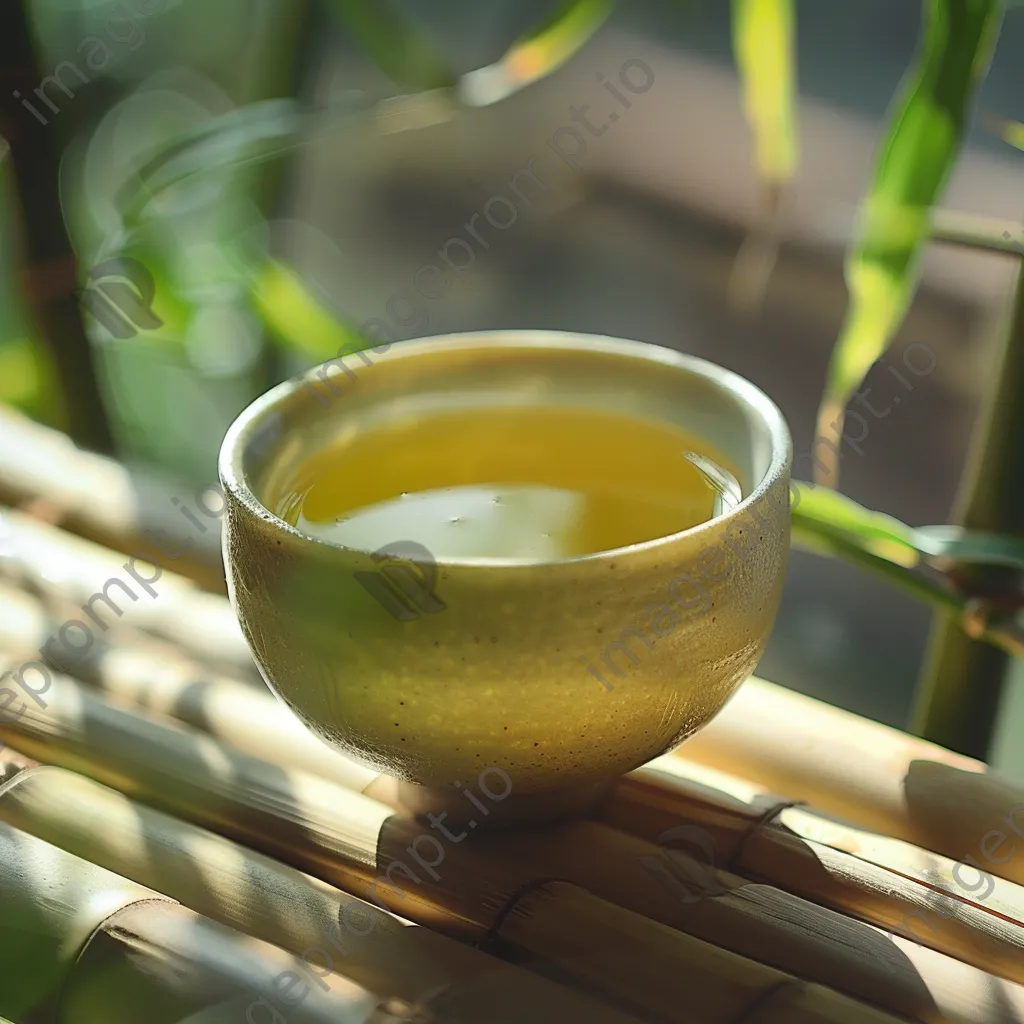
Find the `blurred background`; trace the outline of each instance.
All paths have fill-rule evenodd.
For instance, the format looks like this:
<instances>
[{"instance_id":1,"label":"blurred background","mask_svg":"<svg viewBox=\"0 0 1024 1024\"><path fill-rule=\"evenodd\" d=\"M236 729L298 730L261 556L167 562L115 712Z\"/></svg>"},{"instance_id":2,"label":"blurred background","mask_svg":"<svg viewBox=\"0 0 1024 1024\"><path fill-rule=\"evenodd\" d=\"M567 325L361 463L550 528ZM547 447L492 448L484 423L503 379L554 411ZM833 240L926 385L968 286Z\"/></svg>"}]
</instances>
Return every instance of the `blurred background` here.
<instances>
[{"instance_id":1,"label":"blurred background","mask_svg":"<svg viewBox=\"0 0 1024 1024\"><path fill-rule=\"evenodd\" d=\"M220 0L31 0L43 73L54 77L32 109L5 95L11 115L44 125L62 151L61 199L82 273L127 254L152 277L154 319L130 326L86 317L120 458L160 467L197 486L213 481L219 441L237 412L272 384L336 353L344 327L383 317L396 338L483 329L542 328L606 334L652 342L711 359L751 379L779 404L791 425L797 453L809 450L828 359L846 308L842 263L890 99L914 52L920 17L919 0L802 1L797 6L802 157L798 180L786 197L781 251L758 310L743 314L728 298L736 252L759 219L751 140L734 71L726 0L623 3L565 66L500 102L456 111L383 71L337 11L342 1ZM926 258L923 284L896 345L866 381L884 406L897 386L885 363L901 366L906 345L928 346L936 365L843 463L843 491L912 525L948 522L1014 275L1013 261L964 249L934 246ZM793 551L779 621L758 673L769 679L897 727L906 727L929 629L929 609L849 565ZM546 0L409 0L393 5L458 75L491 63L554 6ZM19 296L9 161L0 158L0 398L47 422L53 416L52 367L31 331ZM979 116L943 205L960 212L1019 220L1024 213L1024 157L987 129ZM499 231L481 220L473 265L436 301L415 295L413 277L452 237L472 238L466 224L527 167L545 184L525 183L514 223ZM1007 18L978 110L1024 121L1024 18ZM607 124L568 165L550 144L584 107L591 124ZM605 88L627 61L643 61L654 81L624 109Z\"/></svg>"}]
</instances>

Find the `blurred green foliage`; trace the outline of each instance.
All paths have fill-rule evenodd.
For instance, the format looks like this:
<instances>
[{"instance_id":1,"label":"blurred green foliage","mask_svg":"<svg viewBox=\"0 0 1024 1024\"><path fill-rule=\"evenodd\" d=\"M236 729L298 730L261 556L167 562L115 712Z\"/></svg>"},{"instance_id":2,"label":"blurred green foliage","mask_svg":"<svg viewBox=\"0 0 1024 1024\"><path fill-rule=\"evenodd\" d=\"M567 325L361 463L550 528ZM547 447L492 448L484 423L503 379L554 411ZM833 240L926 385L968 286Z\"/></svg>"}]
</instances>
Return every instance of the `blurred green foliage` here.
<instances>
[{"instance_id":1,"label":"blurred green foliage","mask_svg":"<svg viewBox=\"0 0 1024 1024\"><path fill-rule=\"evenodd\" d=\"M333 109L312 110L268 80L281 64L297 59L294 44L314 14L327 13L339 23L398 88L436 91L450 108L499 102L570 60L601 26L613 7L612 0L567 0L547 6L547 16L513 38L495 62L459 75L455 56L396 2L339 0L253 9L245 0L227 0L202 17L188 0L178 0L145 26L145 42L122 51L101 80L103 102L69 101L54 122L67 139L64 207L85 269L114 254L138 259L154 277L159 327L113 343L100 324L88 318L117 435L126 454L157 461L198 482L208 477L220 439L235 413L282 374L372 345L342 312L328 308L290 265L271 252L273 174L310 132L340 129L374 113L376 96L348 97ZM846 262L851 305L830 366L818 429L822 436L839 438L846 402L894 337L915 294L921 253L930 238L933 215L963 144L974 96L988 66L1004 10L1002 0L924 0L920 49L890 112L871 188ZM794 0L733 0L734 52L760 180L774 194L792 178L799 160ZM820 487L793 518L796 535L818 550L872 564L893 578L918 569L928 543L946 546L944 559L983 562L1000 546L996 538L918 532L849 504ZM54 416L53 374L33 339L16 297L11 223L0 224L0 397L45 420ZM101 31L113 7L107 0L33 0L48 67L75 52L83 37ZM948 605L951 592L906 578L920 597ZM1000 130L1010 143L1024 144L1024 127L1006 120ZM225 61L242 46L248 60Z\"/></svg>"}]
</instances>

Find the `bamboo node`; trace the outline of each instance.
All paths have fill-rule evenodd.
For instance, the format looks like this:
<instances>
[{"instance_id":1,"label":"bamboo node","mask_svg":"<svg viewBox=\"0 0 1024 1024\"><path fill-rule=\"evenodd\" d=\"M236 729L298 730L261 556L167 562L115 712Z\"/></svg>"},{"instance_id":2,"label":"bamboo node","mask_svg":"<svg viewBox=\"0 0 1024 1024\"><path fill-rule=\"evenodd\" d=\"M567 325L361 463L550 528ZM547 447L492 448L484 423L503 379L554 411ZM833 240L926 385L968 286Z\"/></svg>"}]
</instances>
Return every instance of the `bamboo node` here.
<instances>
[{"instance_id":1,"label":"bamboo node","mask_svg":"<svg viewBox=\"0 0 1024 1024\"><path fill-rule=\"evenodd\" d=\"M416 1022L416 1024L427 1024L434 1019L434 1015L425 1007L419 1004L410 1003L405 1000L394 997L390 997L379 1005L366 1024L391 1024L391 1022Z\"/></svg>"}]
</instances>

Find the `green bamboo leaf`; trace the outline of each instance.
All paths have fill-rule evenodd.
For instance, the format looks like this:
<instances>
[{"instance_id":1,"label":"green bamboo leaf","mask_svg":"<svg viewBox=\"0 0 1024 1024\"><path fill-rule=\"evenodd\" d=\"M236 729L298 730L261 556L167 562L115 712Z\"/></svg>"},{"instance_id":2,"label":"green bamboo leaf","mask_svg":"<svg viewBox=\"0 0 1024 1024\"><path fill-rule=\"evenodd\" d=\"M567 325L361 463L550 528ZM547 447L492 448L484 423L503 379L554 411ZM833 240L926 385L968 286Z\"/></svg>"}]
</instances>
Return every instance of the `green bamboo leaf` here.
<instances>
[{"instance_id":1,"label":"green bamboo leaf","mask_svg":"<svg viewBox=\"0 0 1024 1024\"><path fill-rule=\"evenodd\" d=\"M614 0L564 0L545 21L515 42L498 62L462 76L458 88L460 101L470 106L483 106L499 101L557 69L572 57L604 22L614 7Z\"/></svg>"},{"instance_id":2,"label":"green bamboo leaf","mask_svg":"<svg viewBox=\"0 0 1024 1024\"><path fill-rule=\"evenodd\" d=\"M766 185L777 189L791 179L799 159L798 133L795 114L796 102L795 79L795 20L792 0L734 0L732 16L733 49L742 89L745 113L755 140L756 163L759 176Z\"/></svg>"},{"instance_id":3,"label":"green bamboo leaf","mask_svg":"<svg viewBox=\"0 0 1024 1024\"><path fill-rule=\"evenodd\" d=\"M421 90L427 90L454 87L456 78L447 61L428 38L397 11L391 0L328 0L328 6L347 27L356 41L385 73L401 86Z\"/></svg>"},{"instance_id":4,"label":"green bamboo leaf","mask_svg":"<svg viewBox=\"0 0 1024 1024\"><path fill-rule=\"evenodd\" d=\"M793 525L805 533L832 539L840 535L848 542L863 550L903 566L916 567L924 559L948 565L1000 565L1024 571L1024 539L947 525L912 528L891 516L867 509L841 493L822 486L794 482L795 496L792 509Z\"/></svg>"},{"instance_id":5,"label":"green bamboo leaf","mask_svg":"<svg viewBox=\"0 0 1024 1024\"><path fill-rule=\"evenodd\" d=\"M373 345L374 341L361 335L358 330L340 320L322 306L293 271L283 263L271 260L254 275L251 285L251 299L254 309L267 329L286 346L318 363L343 355L357 352Z\"/></svg>"},{"instance_id":6,"label":"green bamboo leaf","mask_svg":"<svg viewBox=\"0 0 1024 1024\"><path fill-rule=\"evenodd\" d=\"M913 531L916 545L921 552L938 561L1003 566L1024 572L1024 539L979 531L972 531L956 526L931 526L918 528Z\"/></svg>"},{"instance_id":7,"label":"green bamboo leaf","mask_svg":"<svg viewBox=\"0 0 1024 1024\"><path fill-rule=\"evenodd\" d=\"M987 70L1004 10L1001 0L924 0L924 23L917 57L901 89L875 172L871 191L862 210L856 237L846 261L846 278L850 296L846 319L830 361L824 397L818 414L817 435L832 442L841 436L846 405L873 363L884 353L903 320L916 289L921 255L930 232L930 209L943 193L963 140L971 101ZM838 475L837 445L816 468L816 479L834 485Z\"/></svg>"},{"instance_id":8,"label":"green bamboo leaf","mask_svg":"<svg viewBox=\"0 0 1024 1024\"><path fill-rule=\"evenodd\" d=\"M867 509L844 495L828 488L801 482L794 482L795 494L792 509L793 527L805 535L833 540L840 536L855 547L899 565L912 568L920 562L920 555L914 536L914 530L893 517Z\"/></svg>"},{"instance_id":9,"label":"green bamboo leaf","mask_svg":"<svg viewBox=\"0 0 1024 1024\"><path fill-rule=\"evenodd\" d=\"M1015 656L1024 656L1024 626L1013 610L986 603L985 598L964 589L959 581L965 568L973 564L996 564L1019 568L1024 565L1024 540L941 526L914 529L889 516L866 509L845 496L827 488L794 481L794 498L791 507L793 544L812 552L853 564L881 578L928 605L952 614L956 622L967 634ZM921 572L928 562L942 574Z\"/></svg>"},{"instance_id":10,"label":"green bamboo leaf","mask_svg":"<svg viewBox=\"0 0 1024 1024\"><path fill-rule=\"evenodd\" d=\"M993 131L1009 144L1018 149L1024 150L1024 124L1009 119L998 117L989 117L989 122Z\"/></svg>"},{"instance_id":11,"label":"green bamboo leaf","mask_svg":"<svg viewBox=\"0 0 1024 1024\"><path fill-rule=\"evenodd\" d=\"M44 388L41 348L33 344L29 337L19 337L0 343L0 403L26 408L36 404Z\"/></svg>"},{"instance_id":12,"label":"green bamboo leaf","mask_svg":"<svg viewBox=\"0 0 1024 1024\"><path fill-rule=\"evenodd\" d=\"M736 310L749 313L759 306L777 260L780 235L780 215L783 190L794 174L799 160L796 82L795 24L793 0L733 0L732 27L734 56L742 91L744 111L754 139L755 164L759 180L759 223L748 235L735 260L728 284L729 303Z\"/></svg>"},{"instance_id":13,"label":"green bamboo leaf","mask_svg":"<svg viewBox=\"0 0 1024 1024\"><path fill-rule=\"evenodd\" d=\"M309 119L296 101L275 99L256 103L217 116L182 135L128 177L117 190L116 203L127 226L136 225L151 205L166 191L198 176L238 168L244 165L271 159L298 145Z\"/></svg>"}]
</instances>

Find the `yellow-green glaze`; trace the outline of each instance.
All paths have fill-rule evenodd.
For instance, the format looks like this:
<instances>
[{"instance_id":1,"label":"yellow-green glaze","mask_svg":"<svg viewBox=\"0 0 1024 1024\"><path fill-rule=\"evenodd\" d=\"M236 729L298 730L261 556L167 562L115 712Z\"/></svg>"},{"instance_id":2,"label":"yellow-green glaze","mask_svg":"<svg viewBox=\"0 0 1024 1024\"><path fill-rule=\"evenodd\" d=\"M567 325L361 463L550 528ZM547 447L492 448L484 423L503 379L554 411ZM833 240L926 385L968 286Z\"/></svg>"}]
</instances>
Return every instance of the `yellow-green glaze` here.
<instances>
[{"instance_id":1,"label":"yellow-green glaze","mask_svg":"<svg viewBox=\"0 0 1024 1024\"><path fill-rule=\"evenodd\" d=\"M272 689L321 737L392 776L434 787L477 783L481 770L494 765L505 771L517 795L597 783L626 772L675 746L715 715L757 663L777 611L789 543L790 434L777 407L751 383L710 363L641 343L547 332L474 334L405 342L355 357L271 390L242 414L226 436L219 465L227 499L224 545L230 595L255 658ZM557 402L667 420L710 439L740 470L744 501L724 515L672 537L560 562L517 565L489 559L439 562L435 592L444 609L402 622L375 601L353 574L380 571L370 554L306 537L271 511L285 468L348 427L402 410L490 402ZM487 784L492 791L504 788L496 772Z\"/></svg>"}]
</instances>

